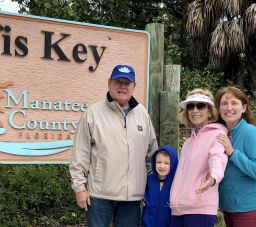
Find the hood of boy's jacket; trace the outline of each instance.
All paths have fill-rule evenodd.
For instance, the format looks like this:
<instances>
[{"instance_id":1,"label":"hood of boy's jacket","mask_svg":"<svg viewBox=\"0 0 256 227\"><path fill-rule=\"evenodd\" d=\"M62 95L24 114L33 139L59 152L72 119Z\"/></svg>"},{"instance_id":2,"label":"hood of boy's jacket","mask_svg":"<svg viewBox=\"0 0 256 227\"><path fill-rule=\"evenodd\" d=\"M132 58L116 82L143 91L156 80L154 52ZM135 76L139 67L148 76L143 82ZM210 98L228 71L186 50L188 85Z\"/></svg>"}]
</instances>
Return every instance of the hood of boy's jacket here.
<instances>
[{"instance_id":1,"label":"hood of boy's jacket","mask_svg":"<svg viewBox=\"0 0 256 227\"><path fill-rule=\"evenodd\" d=\"M158 175L156 171L156 156L158 153L158 152L163 150L167 152L169 154L170 158L170 171L166 179L171 178L173 179L175 174L178 163L178 157L176 152L174 148L170 146L161 146L163 147L159 147L154 153L151 159L152 171L152 172L158 179Z\"/></svg>"}]
</instances>

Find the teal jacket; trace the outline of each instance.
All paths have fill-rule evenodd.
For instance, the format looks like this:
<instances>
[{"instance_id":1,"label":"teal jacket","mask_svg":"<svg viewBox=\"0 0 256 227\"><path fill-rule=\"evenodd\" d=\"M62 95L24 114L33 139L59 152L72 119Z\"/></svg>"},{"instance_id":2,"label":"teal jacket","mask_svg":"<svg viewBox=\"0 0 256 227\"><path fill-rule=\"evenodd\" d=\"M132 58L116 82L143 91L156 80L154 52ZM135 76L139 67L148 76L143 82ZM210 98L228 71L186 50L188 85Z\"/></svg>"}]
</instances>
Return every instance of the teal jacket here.
<instances>
[{"instance_id":1,"label":"teal jacket","mask_svg":"<svg viewBox=\"0 0 256 227\"><path fill-rule=\"evenodd\" d=\"M231 131L232 135L232 145L235 150L229 159L225 172L224 177L221 182L219 186L220 209L227 212L246 212L256 210L256 127L252 125L247 123L243 118Z\"/></svg>"}]
</instances>

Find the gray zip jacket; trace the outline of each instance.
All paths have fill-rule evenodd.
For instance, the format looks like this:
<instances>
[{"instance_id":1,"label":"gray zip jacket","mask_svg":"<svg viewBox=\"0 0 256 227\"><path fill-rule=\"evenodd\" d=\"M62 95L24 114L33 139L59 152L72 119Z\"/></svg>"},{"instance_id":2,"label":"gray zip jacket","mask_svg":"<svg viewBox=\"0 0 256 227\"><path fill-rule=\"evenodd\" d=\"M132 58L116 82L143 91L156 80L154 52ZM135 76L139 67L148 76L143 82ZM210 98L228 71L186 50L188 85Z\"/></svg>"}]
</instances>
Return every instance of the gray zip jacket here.
<instances>
[{"instance_id":1,"label":"gray zip jacket","mask_svg":"<svg viewBox=\"0 0 256 227\"><path fill-rule=\"evenodd\" d=\"M145 164L150 163L150 157L157 148L157 142L154 130L149 116L145 108L132 97L129 103L131 109L126 117L123 111L117 102L113 101L108 92L107 98L92 105L86 110L81 118L75 140L70 167L70 172L72 180L72 187L75 193L82 191L88 191L91 196L104 199L123 201L132 201L141 200L144 194L146 182L147 172L150 167Z\"/></svg>"}]
</instances>

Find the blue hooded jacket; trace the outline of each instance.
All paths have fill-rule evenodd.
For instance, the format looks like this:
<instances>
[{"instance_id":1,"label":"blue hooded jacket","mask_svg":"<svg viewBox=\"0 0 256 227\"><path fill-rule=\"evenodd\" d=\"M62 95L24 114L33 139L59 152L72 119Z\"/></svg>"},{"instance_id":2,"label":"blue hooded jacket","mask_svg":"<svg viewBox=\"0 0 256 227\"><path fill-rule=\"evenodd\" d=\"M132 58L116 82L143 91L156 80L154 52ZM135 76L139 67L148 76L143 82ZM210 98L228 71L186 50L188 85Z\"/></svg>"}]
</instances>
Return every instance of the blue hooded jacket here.
<instances>
[{"instance_id":1,"label":"blue hooded jacket","mask_svg":"<svg viewBox=\"0 0 256 227\"><path fill-rule=\"evenodd\" d=\"M145 203L142 213L142 227L169 227L170 218L171 214L171 210L169 204L170 191L178 163L178 158L175 150L170 146L162 146L157 149L153 155L151 160L152 168L152 172L147 178L147 183L144 197ZM160 191L160 180L156 171L156 157L157 153L162 150L166 151L169 154L171 162L170 171L164 182L162 189Z\"/></svg>"}]
</instances>

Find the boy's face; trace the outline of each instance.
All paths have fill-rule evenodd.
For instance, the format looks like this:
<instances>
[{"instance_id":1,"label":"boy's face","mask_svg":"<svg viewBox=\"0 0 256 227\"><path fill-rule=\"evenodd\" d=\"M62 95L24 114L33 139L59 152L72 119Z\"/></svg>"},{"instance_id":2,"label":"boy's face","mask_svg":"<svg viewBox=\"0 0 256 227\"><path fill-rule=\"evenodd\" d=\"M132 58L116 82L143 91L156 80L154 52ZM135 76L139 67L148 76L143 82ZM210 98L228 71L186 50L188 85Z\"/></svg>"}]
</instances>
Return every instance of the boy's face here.
<instances>
[{"instance_id":1,"label":"boy's face","mask_svg":"<svg viewBox=\"0 0 256 227\"><path fill-rule=\"evenodd\" d=\"M156 155L156 172L157 172L160 179L163 180L166 178L169 173L170 169L170 156L168 155L164 155L160 153Z\"/></svg>"}]
</instances>

